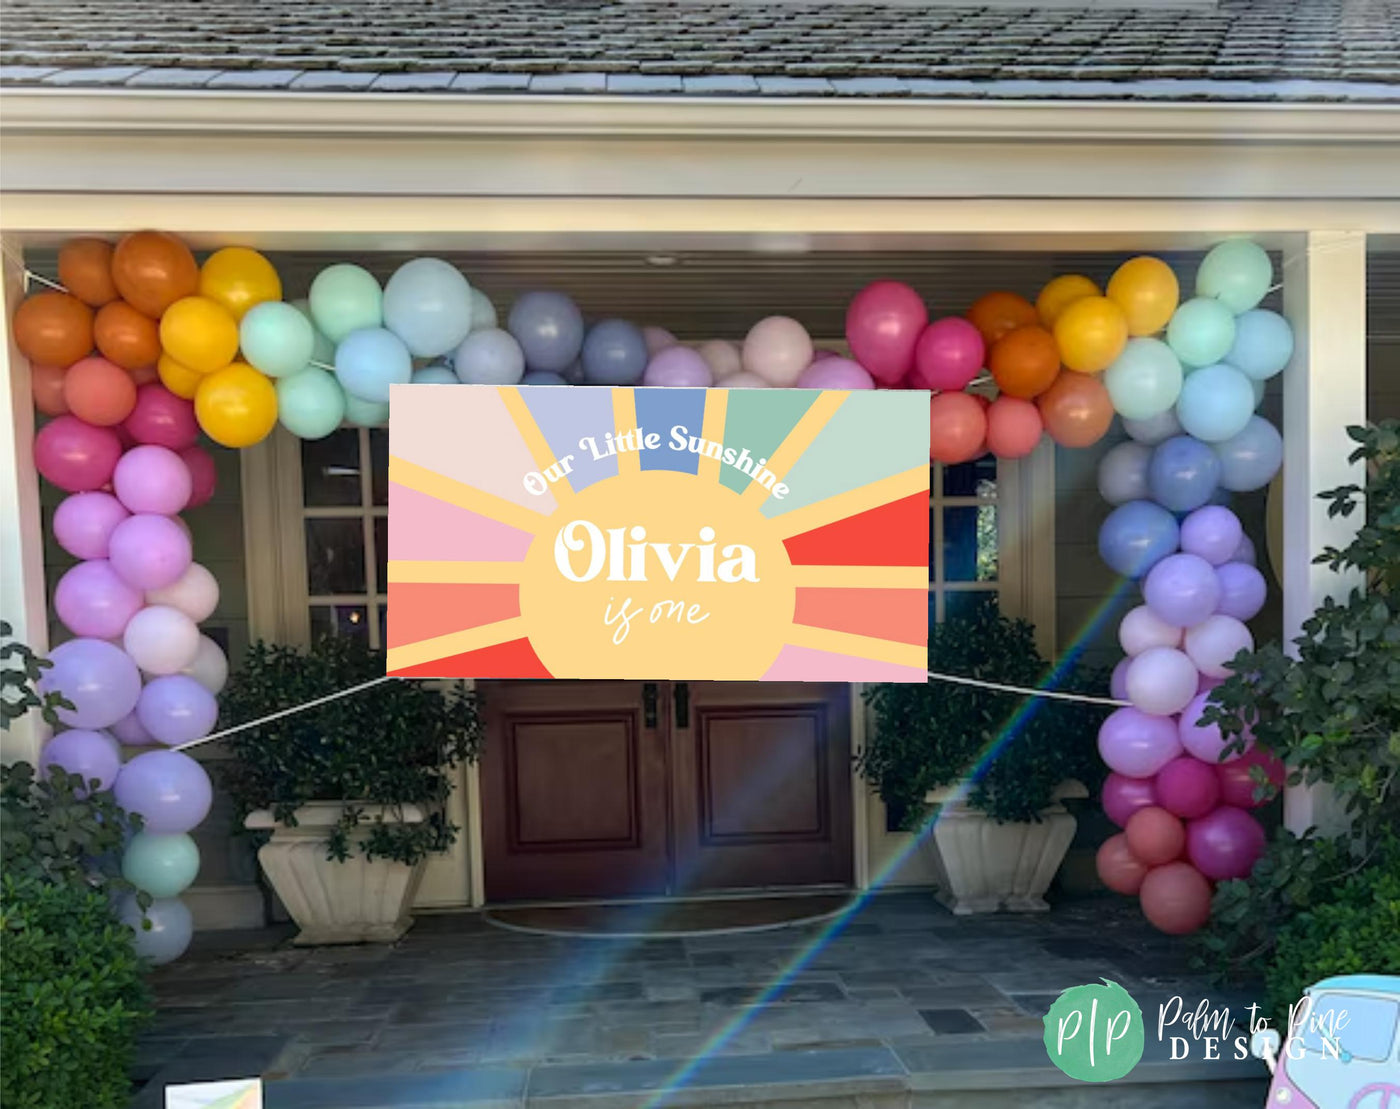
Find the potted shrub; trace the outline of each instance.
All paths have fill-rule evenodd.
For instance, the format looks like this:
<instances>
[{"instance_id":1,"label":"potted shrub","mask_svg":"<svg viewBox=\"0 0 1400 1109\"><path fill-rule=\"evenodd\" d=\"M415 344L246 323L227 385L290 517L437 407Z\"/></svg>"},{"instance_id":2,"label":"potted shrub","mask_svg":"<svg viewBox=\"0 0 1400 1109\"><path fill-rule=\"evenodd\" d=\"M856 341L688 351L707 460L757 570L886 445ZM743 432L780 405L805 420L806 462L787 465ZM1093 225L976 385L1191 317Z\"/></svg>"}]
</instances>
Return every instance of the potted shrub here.
<instances>
[{"instance_id":1,"label":"potted shrub","mask_svg":"<svg viewBox=\"0 0 1400 1109\"><path fill-rule=\"evenodd\" d=\"M1076 819L1061 802L1070 797L1086 797L1101 775L1094 742L1104 710L1092 705L1026 697L983 688L932 680L926 684L887 684L870 687L865 694L873 715L873 731L857 763L875 787L901 827L919 831L934 817L932 836L925 839L923 849L931 851L941 899L959 915L997 910L1042 911L1048 908L1044 895L1075 835ZM1035 648L1032 626L987 607L930 629L929 670L1023 687L1040 687L1052 670Z\"/></svg>"},{"instance_id":2,"label":"potted shrub","mask_svg":"<svg viewBox=\"0 0 1400 1109\"><path fill-rule=\"evenodd\" d=\"M226 740L233 757L223 777L250 831L272 833L257 855L272 886L301 930L296 944L394 941L412 925L411 907L428 855L448 849L459 830L447 820L445 805L451 790L451 769L477 756L483 728L474 696L460 683L444 686L409 680L394 680L239 733ZM221 696L225 726L262 717L385 675L385 656L354 639L326 637L306 651L261 643L252 646Z\"/></svg>"}]
</instances>

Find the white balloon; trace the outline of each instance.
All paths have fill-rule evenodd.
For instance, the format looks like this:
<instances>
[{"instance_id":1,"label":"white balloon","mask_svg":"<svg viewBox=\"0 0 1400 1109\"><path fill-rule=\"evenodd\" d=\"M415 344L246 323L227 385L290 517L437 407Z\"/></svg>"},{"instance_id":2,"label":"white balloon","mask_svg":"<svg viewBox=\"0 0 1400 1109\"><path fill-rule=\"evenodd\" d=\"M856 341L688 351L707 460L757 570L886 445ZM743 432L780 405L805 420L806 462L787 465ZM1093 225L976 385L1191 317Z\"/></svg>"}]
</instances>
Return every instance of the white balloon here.
<instances>
[{"instance_id":1,"label":"white balloon","mask_svg":"<svg viewBox=\"0 0 1400 1109\"><path fill-rule=\"evenodd\" d=\"M181 577L168 586L146 592L145 599L148 605L163 605L177 609L196 623L204 622L213 614L218 605L220 592L217 580L207 568L197 562L192 562Z\"/></svg>"},{"instance_id":2,"label":"white balloon","mask_svg":"<svg viewBox=\"0 0 1400 1109\"><path fill-rule=\"evenodd\" d=\"M128 624L123 634L123 649L145 674L160 676L178 673L193 662L198 652L200 636L197 626L183 611L166 605L149 605L137 613Z\"/></svg>"},{"instance_id":3,"label":"white balloon","mask_svg":"<svg viewBox=\"0 0 1400 1109\"><path fill-rule=\"evenodd\" d=\"M1125 682L1129 701L1142 712L1153 715L1169 716L1182 711L1195 695L1198 687L1198 673L1195 665L1183 651L1167 647L1152 647L1132 659L1126 671Z\"/></svg>"},{"instance_id":4,"label":"white balloon","mask_svg":"<svg viewBox=\"0 0 1400 1109\"><path fill-rule=\"evenodd\" d=\"M1214 678L1226 678L1232 674L1227 664L1241 651L1252 651L1255 645L1249 629L1239 620L1227 615L1215 614L1185 632L1184 650L1202 674Z\"/></svg>"},{"instance_id":5,"label":"white balloon","mask_svg":"<svg viewBox=\"0 0 1400 1109\"><path fill-rule=\"evenodd\" d=\"M135 954L158 966L179 958L188 947L192 937L193 924L190 910L178 897L154 900L144 914L132 893L126 893L118 901L116 914L119 921L133 930ZM144 925L148 920L150 927Z\"/></svg>"},{"instance_id":6,"label":"white balloon","mask_svg":"<svg viewBox=\"0 0 1400 1109\"><path fill-rule=\"evenodd\" d=\"M729 341L716 339L705 342L698 347L697 351L710 367L716 381L721 381L726 378L739 374L743 370L741 354L738 345Z\"/></svg>"},{"instance_id":7,"label":"white balloon","mask_svg":"<svg viewBox=\"0 0 1400 1109\"><path fill-rule=\"evenodd\" d=\"M1154 647L1177 648L1181 646L1184 630L1163 620L1145 603L1129 611L1120 623L1119 632L1119 641L1125 653L1132 657Z\"/></svg>"},{"instance_id":8,"label":"white balloon","mask_svg":"<svg viewBox=\"0 0 1400 1109\"><path fill-rule=\"evenodd\" d=\"M215 641L207 636L201 635L198 649L194 660L181 672L193 678L212 694L217 695L226 683L228 675L228 663L223 651Z\"/></svg>"}]
</instances>

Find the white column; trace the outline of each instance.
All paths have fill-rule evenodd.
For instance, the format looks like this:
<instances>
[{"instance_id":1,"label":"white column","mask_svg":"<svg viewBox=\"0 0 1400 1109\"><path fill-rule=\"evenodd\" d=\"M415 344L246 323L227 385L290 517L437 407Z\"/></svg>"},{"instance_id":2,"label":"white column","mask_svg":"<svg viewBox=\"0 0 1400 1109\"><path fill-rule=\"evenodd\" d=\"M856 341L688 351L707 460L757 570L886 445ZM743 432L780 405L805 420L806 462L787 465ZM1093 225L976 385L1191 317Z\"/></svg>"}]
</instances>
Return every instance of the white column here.
<instances>
[{"instance_id":1,"label":"white column","mask_svg":"<svg viewBox=\"0 0 1400 1109\"><path fill-rule=\"evenodd\" d=\"M19 247L12 242L3 242L4 264L3 289L0 293L0 317L5 328L5 340L0 345L0 617L10 624L16 639L45 654L48 642L38 476L33 463L34 417L28 363L13 343L9 322L25 293ZM6 763L23 759L33 763L49 731L36 712L13 723L9 732L0 732L1 753Z\"/></svg>"},{"instance_id":2,"label":"white column","mask_svg":"<svg viewBox=\"0 0 1400 1109\"><path fill-rule=\"evenodd\" d=\"M1347 484L1364 484L1363 467L1347 461L1356 444L1347 437L1346 427L1366 422L1366 244L1363 232L1319 231L1306 233L1285 255L1283 278L1284 310L1296 332L1295 355L1284 376L1283 579L1283 636L1288 645L1300 634L1303 623L1326 598L1343 599L1362 581L1359 575L1339 574L1312 561L1326 546L1345 547L1361 524L1360 512L1331 518L1317 494ZM1331 833L1345 829L1345 817L1329 788L1288 788L1283 812L1286 826L1297 834L1312 825Z\"/></svg>"}]
</instances>

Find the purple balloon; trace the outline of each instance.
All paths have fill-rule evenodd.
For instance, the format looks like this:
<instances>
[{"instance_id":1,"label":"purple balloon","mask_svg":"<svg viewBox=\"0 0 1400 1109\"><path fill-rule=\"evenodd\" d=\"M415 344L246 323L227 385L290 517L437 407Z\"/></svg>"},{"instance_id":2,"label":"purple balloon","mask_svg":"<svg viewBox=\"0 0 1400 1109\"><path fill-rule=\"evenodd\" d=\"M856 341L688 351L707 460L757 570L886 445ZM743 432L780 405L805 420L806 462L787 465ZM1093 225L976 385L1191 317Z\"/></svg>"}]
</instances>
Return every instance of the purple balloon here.
<instances>
[{"instance_id":1,"label":"purple balloon","mask_svg":"<svg viewBox=\"0 0 1400 1109\"><path fill-rule=\"evenodd\" d=\"M1267 598L1267 583L1262 573L1253 566L1242 562L1229 562L1216 568L1216 575L1219 586L1219 596L1216 612L1243 621L1249 621L1262 610Z\"/></svg>"},{"instance_id":2,"label":"purple balloon","mask_svg":"<svg viewBox=\"0 0 1400 1109\"><path fill-rule=\"evenodd\" d=\"M570 384L561 375L552 371L532 371L524 375L521 380L521 385L566 386Z\"/></svg>"},{"instance_id":3,"label":"purple balloon","mask_svg":"<svg viewBox=\"0 0 1400 1109\"><path fill-rule=\"evenodd\" d=\"M145 832L163 834L188 832L198 825L208 813L212 802L212 786L208 775L199 763L182 752L160 750L142 753L122 767L114 788L116 799L125 810L142 815Z\"/></svg>"},{"instance_id":4,"label":"purple balloon","mask_svg":"<svg viewBox=\"0 0 1400 1109\"><path fill-rule=\"evenodd\" d=\"M94 779L99 781L98 790L108 790L116 779L121 766L120 749L115 740L104 732L84 729L73 729L55 735L44 747L39 760L39 772L46 777L52 767L57 766L69 773L80 776L85 784L75 792L86 797L88 784Z\"/></svg>"},{"instance_id":5,"label":"purple balloon","mask_svg":"<svg viewBox=\"0 0 1400 1109\"><path fill-rule=\"evenodd\" d=\"M1244 537L1239 519L1230 509L1216 505L1209 505L1191 512L1180 524L1181 550L1186 553L1194 554L1217 566L1229 562Z\"/></svg>"},{"instance_id":6,"label":"purple balloon","mask_svg":"<svg viewBox=\"0 0 1400 1109\"><path fill-rule=\"evenodd\" d=\"M799 377L795 386L799 388L845 390L874 389L874 381L870 374L857 363L845 358L834 356L814 361Z\"/></svg>"},{"instance_id":7,"label":"purple balloon","mask_svg":"<svg viewBox=\"0 0 1400 1109\"><path fill-rule=\"evenodd\" d=\"M214 696L194 678L182 673L153 678L142 690L137 708L140 723L154 739L168 746L175 746L208 735L217 720L218 706Z\"/></svg>"},{"instance_id":8,"label":"purple balloon","mask_svg":"<svg viewBox=\"0 0 1400 1109\"><path fill-rule=\"evenodd\" d=\"M134 447L126 452L116 466L113 477L113 486L117 497L125 507L134 513L148 513L170 515L180 512L189 502L192 490L192 479L188 467L176 452L163 446L147 444Z\"/></svg>"},{"instance_id":9,"label":"purple balloon","mask_svg":"<svg viewBox=\"0 0 1400 1109\"><path fill-rule=\"evenodd\" d=\"M109 730L113 736L123 744L129 746L143 746L150 745L156 742L140 722L138 714L134 710L129 714L110 726Z\"/></svg>"},{"instance_id":10,"label":"purple balloon","mask_svg":"<svg viewBox=\"0 0 1400 1109\"><path fill-rule=\"evenodd\" d=\"M1125 827L1129 818L1141 808L1153 806L1158 803L1153 779L1128 777L1115 771L1105 779L1101 794L1103 809L1110 820L1119 827Z\"/></svg>"},{"instance_id":11,"label":"purple balloon","mask_svg":"<svg viewBox=\"0 0 1400 1109\"><path fill-rule=\"evenodd\" d=\"M688 347L672 346L658 352L647 366L642 383L647 386L707 388L713 384L713 374L708 364L698 352Z\"/></svg>"},{"instance_id":12,"label":"purple balloon","mask_svg":"<svg viewBox=\"0 0 1400 1109\"><path fill-rule=\"evenodd\" d=\"M1216 881L1249 877L1255 863L1265 850L1266 837L1263 828L1254 817L1238 808L1223 805L1201 818L1187 824L1187 855L1191 863L1206 877Z\"/></svg>"},{"instance_id":13,"label":"purple balloon","mask_svg":"<svg viewBox=\"0 0 1400 1109\"><path fill-rule=\"evenodd\" d=\"M1110 678L1110 696L1116 700L1124 701L1128 700L1126 681L1126 673L1132 659L1124 657L1115 665Z\"/></svg>"},{"instance_id":14,"label":"purple balloon","mask_svg":"<svg viewBox=\"0 0 1400 1109\"><path fill-rule=\"evenodd\" d=\"M1201 723L1201 718L1210 695L1209 689L1195 696L1182 712L1178 723L1179 737L1184 749L1196 758L1212 766L1235 761L1254 746L1253 731L1246 727L1244 734L1245 742L1243 749L1229 754L1224 754L1227 742L1218 725Z\"/></svg>"},{"instance_id":15,"label":"purple balloon","mask_svg":"<svg viewBox=\"0 0 1400 1109\"><path fill-rule=\"evenodd\" d=\"M131 619L144 605L144 593L130 585L115 571L107 559L95 559L72 566L60 579L54 592L54 610L62 622L74 635L106 640L120 636Z\"/></svg>"},{"instance_id":16,"label":"purple balloon","mask_svg":"<svg viewBox=\"0 0 1400 1109\"><path fill-rule=\"evenodd\" d=\"M1198 555L1179 553L1164 558L1149 570L1143 585L1144 598L1153 611L1170 625L1189 628L1203 621L1215 612L1220 596L1220 587L1214 566Z\"/></svg>"},{"instance_id":17,"label":"purple balloon","mask_svg":"<svg viewBox=\"0 0 1400 1109\"><path fill-rule=\"evenodd\" d=\"M191 541L186 531L173 517L151 514L138 514L130 517L115 528L110 539L109 558L114 569L130 585L143 590L159 589L172 584L186 571L192 559Z\"/></svg>"},{"instance_id":18,"label":"purple balloon","mask_svg":"<svg viewBox=\"0 0 1400 1109\"><path fill-rule=\"evenodd\" d=\"M1220 785L1215 768L1189 754L1171 761L1159 771L1155 781L1155 790L1159 805L1182 819L1197 819L1215 810L1220 798Z\"/></svg>"},{"instance_id":19,"label":"purple balloon","mask_svg":"<svg viewBox=\"0 0 1400 1109\"><path fill-rule=\"evenodd\" d=\"M1255 545L1247 534L1242 536L1240 544L1230 557L1229 561L1248 564L1253 567L1257 561Z\"/></svg>"},{"instance_id":20,"label":"purple balloon","mask_svg":"<svg viewBox=\"0 0 1400 1109\"><path fill-rule=\"evenodd\" d=\"M1105 720L1098 734L1098 748L1103 761L1114 771L1131 778L1150 778L1168 762L1182 753L1175 723L1171 718L1150 715L1130 706L1118 709Z\"/></svg>"},{"instance_id":21,"label":"purple balloon","mask_svg":"<svg viewBox=\"0 0 1400 1109\"><path fill-rule=\"evenodd\" d=\"M73 494L63 500L55 510L52 523L55 539L64 550L80 559L105 559L108 554L108 545L112 531L129 516L129 512L116 497L109 493L93 491Z\"/></svg>"},{"instance_id":22,"label":"purple balloon","mask_svg":"<svg viewBox=\"0 0 1400 1109\"><path fill-rule=\"evenodd\" d=\"M75 708L58 710L58 718L69 727L87 729L104 728L126 716L135 706L141 694L141 676L134 662L119 648L103 640L90 638L76 638L61 645L50 652L51 665L39 681L39 692L59 691Z\"/></svg>"}]
</instances>

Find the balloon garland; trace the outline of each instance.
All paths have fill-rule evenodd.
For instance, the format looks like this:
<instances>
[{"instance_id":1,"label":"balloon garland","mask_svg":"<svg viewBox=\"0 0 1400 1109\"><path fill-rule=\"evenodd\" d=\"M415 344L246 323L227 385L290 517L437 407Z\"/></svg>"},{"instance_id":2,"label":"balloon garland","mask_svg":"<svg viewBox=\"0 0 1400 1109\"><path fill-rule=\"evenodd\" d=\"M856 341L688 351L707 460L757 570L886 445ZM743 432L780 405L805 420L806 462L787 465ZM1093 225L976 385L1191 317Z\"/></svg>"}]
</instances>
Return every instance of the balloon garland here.
<instances>
[{"instance_id":1,"label":"balloon garland","mask_svg":"<svg viewBox=\"0 0 1400 1109\"><path fill-rule=\"evenodd\" d=\"M1278 765L1260 750L1221 763L1219 731L1195 725L1205 694L1236 650L1252 645L1243 623L1263 607L1265 589L1237 520L1215 493L1263 489L1281 464L1279 433L1254 413L1263 386L1291 357L1293 335L1283 318L1257 307L1273 277L1267 254L1243 239L1218 245L1201 264L1195 298L1180 304L1176 275L1159 258L1135 257L1116 270L1104 291L1082 274L1055 277L1032 302L1007 290L981 296L964 316L931 320L920 295L905 283L877 280L854 296L845 318L850 357L817 349L799 321L777 315L758 321L741 343L715 339L691 348L663 329L610 318L588 326L574 301L559 292L526 292L500 325L492 302L447 261L416 257L383 284L358 264L335 263L316 274L306 300L286 303L277 269L258 251L228 246L200 263L175 235L143 230L119 240L73 239L58 254L58 285L30 295L13 315L14 340L30 363L35 407L48 418L33 445L38 473L68 494L53 516L55 539L79 561L57 582L54 610L74 638L55 648L43 683L74 702L39 760L97 780L145 822L124 853L123 874L154 899L137 950L160 963L180 956L190 940L190 913L178 896L197 876L199 853L189 833L208 815L213 788L201 764L174 748L211 734L229 664L215 642L197 630L218 605L218 582L193 557L183 513L213 496L214 463L197 436L237 449L263 441L278 423L302 439L323 438L342 426L384 427L394 383L930 389L931 460L954 465L990 452L1002 459L1025 458L1046 435L1066 448L1093 445L1119 415L1132 438L1104 456L1099 489L1115 507L1100 535L1100 551L1114 571L1142 581L1146 603L1125 617L1114 695L1134 702L1105 722L1099 746L1111 770L1103 805L1124 831L1102 845L1098 870L1109 888L1141 895L1147 917L1165 931L1190 931L1209 911L1209 880L1246 873L1263 841L1252 817L1252 764L1277 777ZM135 924L141 910L128 898L118 916ZM122 761L121 747L155 747Z\"/></svg>"}]
</instances>

